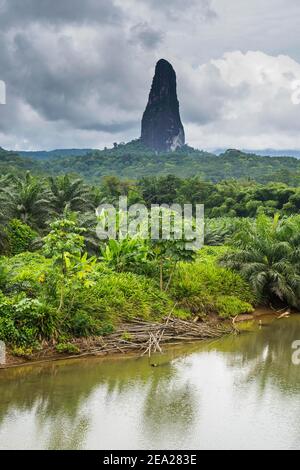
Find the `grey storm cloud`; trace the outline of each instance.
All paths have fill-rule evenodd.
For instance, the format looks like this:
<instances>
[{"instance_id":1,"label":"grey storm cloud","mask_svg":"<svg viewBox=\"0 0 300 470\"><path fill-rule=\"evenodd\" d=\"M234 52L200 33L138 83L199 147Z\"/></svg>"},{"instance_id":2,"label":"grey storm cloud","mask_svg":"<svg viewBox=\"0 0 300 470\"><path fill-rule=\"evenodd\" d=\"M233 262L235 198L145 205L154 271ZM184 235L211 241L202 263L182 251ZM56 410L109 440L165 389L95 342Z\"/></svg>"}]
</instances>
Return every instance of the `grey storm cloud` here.
<instances>
[{"instance_id":1,"label":"grey storm cloud","mask_svg":"<svg viewBox=\"0 0 300 470\"><path fill-rule=\"evenodd\" d=\"M164 32L162 30L156 29L152 27L146 22L132 26L131 31L131 38L130 40L132 44L139 42L144 48L152 49L159 45L163 40L164 36Z\"/></svg>"},{"instance_id":2,"label":"grey storm cloud","mask_svg":"<svg viewBox=\"0 0 300 470\"><path fill-rule=\"evenodd\" d=\"M92 22L105 23L110 22L115 23L121 21L123 17L122 11L113 1L103 0L62 0L58 1L48 0L0 0L0 23L2 28L8 28L12 26L16 26L18 23L31 22L57 23L61 24L66 22L77 23Z\"/></svg>"},{"instance_id":3,"label":"grey storm cloud","mask_svg":"<svg viewBox=\"0 0 300 470\"><path fill-rule=\"evenodd\" d=\"M200 12L203 18L209 20L214 19L218 16L212 4L212 0L154 0L145 0L150 6L158 10L164 11L171 19L175 20L182 16L187 12L196 9Z\"/></svg>"},{"instance_id":4,"label":"grey storm cloud","mask_svg":"<svg viewBox=\"0 0 300 470\"><path fill-rule=\"evenodd\" d=\"M0 0L0 79L6 82L8 104L0 106L0 146L14 148L102 147L116 141L126 141L139 136L141 117L146 104L156 61L162 57L171 61L177 73L180 104L188 140L193 145L203 147L212 145L216 134L238 144L244 139L258 142L263 131L268 146L272 146L281 130L290 147L295 140L300 148L300 121L297 117L299 108L292 105L289 98L289 83L300 78L300 56L297 49L300 3L293 0L261 0L230 2L222 0ZM278 101L278 108L274 109L274 96Z\"/></svg>"}]
</instances>

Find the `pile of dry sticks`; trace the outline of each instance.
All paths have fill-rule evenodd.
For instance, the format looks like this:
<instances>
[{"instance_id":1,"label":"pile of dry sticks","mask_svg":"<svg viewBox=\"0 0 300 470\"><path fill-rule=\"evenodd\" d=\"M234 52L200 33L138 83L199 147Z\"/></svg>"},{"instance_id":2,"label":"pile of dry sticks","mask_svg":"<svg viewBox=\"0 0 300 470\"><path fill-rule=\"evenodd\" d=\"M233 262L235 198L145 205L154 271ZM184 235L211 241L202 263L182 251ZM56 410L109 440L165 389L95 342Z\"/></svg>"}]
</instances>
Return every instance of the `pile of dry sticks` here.
<instances>
[{"instance_id":1,"label":"pile of dry sticks","mask_svg":"<svg viewBox=\"0 0 300 470\"><path fill-rule=\"evenodd\" d=\"M136 352L150 357L152 353L162 352L162 345L168 343L176 343L184 341L194 341L217 338L236 332L236 330L233 325L226 323L216 323L192 322L169 316L164 323L149 322L143 321L137 319L121 326L118 331L105 337L99 337L87 340L85 344L81 344L82 355L102 355L118 353Z\"/></svg>"}]
</instances>

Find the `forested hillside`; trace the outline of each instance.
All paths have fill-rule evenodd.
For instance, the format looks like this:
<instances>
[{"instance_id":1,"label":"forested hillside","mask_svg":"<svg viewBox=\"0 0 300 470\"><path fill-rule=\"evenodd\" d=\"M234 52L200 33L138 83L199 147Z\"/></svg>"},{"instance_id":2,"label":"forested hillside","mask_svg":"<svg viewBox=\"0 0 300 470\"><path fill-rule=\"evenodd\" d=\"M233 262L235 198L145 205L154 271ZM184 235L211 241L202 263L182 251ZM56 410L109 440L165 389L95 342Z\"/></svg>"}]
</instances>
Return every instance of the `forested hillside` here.
<instances>
[{"instance_id":1,"label":"forested hillside","mask_svg":"<svg viewBox=\"0 0 300 470\"><path fill-rule=\"evenodd\" d=\"M108 149L93 151L83 156L74 155L67 157L63 155L58 156L57 152L42 161L33 160L27 157L19 157L16 153L1 151L0 156L0 165L1 173L19 172L25 169L29 169L36 173L41 173L55 175L69 173L80 175L87 181L97 183L105 176L117 176L123 179L138 179L151 176L166 176L170 174L183 178L195 176L207 181L216 182L223 180L234 179L253 180L260 183L277 182L282 182L292 186L298 186L300 181L300 160L290 157L264 157L245 153L235 150L228 150L219 156L193 149L187 146L173 153L155 153L147 149L138 140L127 144L115 144L114 149Z\"/></svg>"}]
</instances>

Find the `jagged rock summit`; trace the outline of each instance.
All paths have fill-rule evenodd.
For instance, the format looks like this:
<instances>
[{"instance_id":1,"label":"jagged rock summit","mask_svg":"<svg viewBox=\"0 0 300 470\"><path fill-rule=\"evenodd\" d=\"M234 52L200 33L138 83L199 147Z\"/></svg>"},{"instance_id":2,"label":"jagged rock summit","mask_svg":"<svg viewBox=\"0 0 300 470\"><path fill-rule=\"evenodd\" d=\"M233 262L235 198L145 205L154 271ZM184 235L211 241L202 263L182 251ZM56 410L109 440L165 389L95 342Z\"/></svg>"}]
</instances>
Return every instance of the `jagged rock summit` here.
<instances>
[{"instance_id":1,"label":"jagged rock summit","mask_svg":"<svg viewBox=\"0 0 300 470\"><path fill-rule=\"evenodd\" d=\"M172 66L168 61L161 59L156 65L155 75L153 81L147 106L142 119L142 131L141 140L147 147L159 152L168 151L166 152L174 151L178 148L182 147L185 143L185 135L183 126L181 121L179 109L179 102L177 96L177 91L176 74Z\"/></svg>"}]
</instances>

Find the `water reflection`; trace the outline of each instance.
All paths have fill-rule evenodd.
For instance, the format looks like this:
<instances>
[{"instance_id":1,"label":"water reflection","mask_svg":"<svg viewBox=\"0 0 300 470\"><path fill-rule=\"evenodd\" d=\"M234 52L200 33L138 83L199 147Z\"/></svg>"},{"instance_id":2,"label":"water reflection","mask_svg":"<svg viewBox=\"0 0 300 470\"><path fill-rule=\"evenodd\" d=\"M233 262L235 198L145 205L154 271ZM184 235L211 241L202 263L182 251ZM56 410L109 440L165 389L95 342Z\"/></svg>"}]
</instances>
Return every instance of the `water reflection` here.
<instances>
[{"instance_id":1,"label":"water reflection","mask_svg":"<svg viewBox=\"0 0 300 470\"><path fill-rule=\"evenodd\" d=\"M160 366L154 369L146 358L102 360L92 359L0 371L0 448L42 448L46 449L115 448L247 448L258 448L264 444L269 447L300 448L300 415L298 395L300 388L300 368L292 364L292 343L300 337L300 317L284 320L275 320L242 335L228 337L216 342L181 346L156 359Z\"/></svg>"},{"instance_id":2,"label":"water reflection","mask_svg":"<svg viewBox=\"0 0 300 470\"><path fill-rule=\"evenodd\" d=\"M300 337L300 315L299 317L279 320L277 318L271 317L264 319L261 326L257 323L249 332L237 337L233 336L225 338L217 344L215 350L228 353L227 362L231 367L243 368L247 373L245 381L251 382L255 379L256 383L262 391L272 382L277 386L279 391L295 394L299 393L300 389L300 367L296 366L292 363L292 356L293 352L292 345L295 340Z\"/></svg>"},{"instance_id":3,"label":"water reflection","mask_svg":"<svg viewBox=\"0 0 300 470\"><path fill-rule=\"evenodd\" d=\"M84 446L84 439L90 429L93 416L86 409L86 405L96 395L95 407L109 408L113 404L122 406L123 401L132 401L130 394L143 402L141 412L151 433L155 428L157 433L163 423L168 422L171 415L174 426L174 433L177 426L181 433L181 426L192 421L194 405L193 392L187 383L177 386L170 386L170 382L176 382L177 369L168 357L159 360L163 363L154 370L146 359L140 359L101 361L92 359L63 364L63 363L14 369L0 372L0 431L5 420L25 413L29 410L34 412L37 435L40 436L46 433L49 437L44 445L47 448L80 448ZM96 399L100 390L101 402Z\"/></svg>"}]
</instances>

